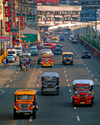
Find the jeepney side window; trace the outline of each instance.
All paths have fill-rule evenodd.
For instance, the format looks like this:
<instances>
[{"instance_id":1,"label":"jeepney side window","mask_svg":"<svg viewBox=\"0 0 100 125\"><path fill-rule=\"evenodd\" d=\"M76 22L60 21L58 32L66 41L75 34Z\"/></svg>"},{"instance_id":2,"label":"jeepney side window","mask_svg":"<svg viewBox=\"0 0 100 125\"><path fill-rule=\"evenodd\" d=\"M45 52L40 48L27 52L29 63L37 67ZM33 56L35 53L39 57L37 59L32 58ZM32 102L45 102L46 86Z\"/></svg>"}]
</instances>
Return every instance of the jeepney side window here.
<instances>
[{"instance_id":1,"label":"jeepney side window","mask_svg":"<svg viewBox=\"0 0 100 125\"><path fill-rule=\"evenodd\" d=\"M57 85L59 85L59 78L57 76Z\"/></svg>"},{"instance_id":2,"label":"jeepney side window","mask_svg":"<svg viewBox=\"0 0 100 125\"><path fill-rule=\"evenodd\" d=\"M41 80L44 81L44 77L43 76Z\"/></svg>"}]
</instances>

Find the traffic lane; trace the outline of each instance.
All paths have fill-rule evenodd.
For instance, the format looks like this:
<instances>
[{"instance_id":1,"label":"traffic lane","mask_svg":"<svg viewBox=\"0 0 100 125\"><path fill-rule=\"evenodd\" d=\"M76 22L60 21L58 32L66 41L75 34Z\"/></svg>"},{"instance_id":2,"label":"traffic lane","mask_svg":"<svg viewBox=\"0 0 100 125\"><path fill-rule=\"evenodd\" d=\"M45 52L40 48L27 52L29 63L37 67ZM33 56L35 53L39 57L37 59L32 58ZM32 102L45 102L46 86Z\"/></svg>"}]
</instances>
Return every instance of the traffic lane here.
<instances>
[{"instance_id":1,"label":"traffic lane","mask_svg":"<svg viewBox=\"0 0 100 125\"><path fill-rule=\"evenodd\" d=\"M84 64L84 66L88 69L92 76L93 77L94 77L96 82L97 80L100 84L100 74L99 76L100 72L100 65L99 67L100 63L100 60L96 58L92 53L91 55L91 59L81 59L81 57L82 51L87 50L85 47L80 44L72 44L72 45L74 49L78 55L80 59ZM78 48L78 49L77 50L77 48Z\"/></svg>"},{"instance_id":2,"label":"traffic lane","mask_svg":"<svg viewBox=\"0 0 100 125\"><path fill-rule=\"evenodd\" d=\"M20 68L19 64L17 65L18 69L16 71L9 80L8 79L2 87L5 88L5 87L18 88L28 87L28 88L33 86L34 83L36 79L35 77L34 77L36 73L37 75L39 71L38 67L35 66L37 66L37 62L38 56L32 56L31 66L29 70L23 71L20 70Z\"/></svg>"},{"instance_id":3,"label":"traffic lane","mask_svg":"<svg viewBox=\"0 0 100 125\"><path fill-rule=\"evenodd\" d=\"M60 94L58 95L46 95L42 96L41 92L39 90L37 94L38 99L36 100L38 100L39 110L37 112L37 117L34 121L34 119L30 120L25 120L24 125L30 124L31 125L31 124L38 125L52 125L50 124L55 125L55 124L59 125L68 123L66 124L71 125L74 123L76 125L77 125L77 121L78 123L76 116L76 112L74 110L74 106L73 108L70 96L69 87L61 87L60 90Z\"/></svg>"}]
</instances>

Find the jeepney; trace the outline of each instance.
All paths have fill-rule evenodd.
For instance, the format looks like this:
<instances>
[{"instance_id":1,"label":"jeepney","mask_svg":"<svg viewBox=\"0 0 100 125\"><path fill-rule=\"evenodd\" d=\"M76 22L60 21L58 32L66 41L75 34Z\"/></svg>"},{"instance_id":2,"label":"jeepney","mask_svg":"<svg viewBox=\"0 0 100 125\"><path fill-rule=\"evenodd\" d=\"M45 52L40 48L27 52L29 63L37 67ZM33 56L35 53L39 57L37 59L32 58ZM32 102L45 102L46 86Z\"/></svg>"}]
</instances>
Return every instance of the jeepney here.
<instances>
[{"instance_id":1,"label":"jeepney","mask_svg":"<svg viewBox=\"0 0 100 125\"><path fill-rule=\"evenodd\" d=\"M54 46L54 51L53 49L54 54L62 54L62 45L58 44Z\"/></svg>"},{"instance_id":2,"label":"jeepney","mask_svg":"<svg viewBox=\"0 0 100 125\"><path fill-rule=\"evenodd\" d=\"M30 67L31 65L31 53L21 53L19 56L19 64L21 67L21 63L22 63L24 59L27 60L29 59L30 63Z\"/></svg>"},{"instance_id":3,"label":"jeepney","mask_svg":"<svg viewBox=\"0 0 100 125\"><path fill-rule=\"evenodd\" d=\"M59 74L56 72L44 72L42 75L42 84L41 88L42 94L57 94L58 96L59 92L59 85L60 87L59 83L60 85L59 78Z\"/></svg>"},{"instance_id":4,"label":"jeepney","mask_svg":"<svg viewBox=\"0 0 100 125\"><path fill-rule=\"evenodd\" d=\"M73 105L88 105L92 106L94 97L94 93L93 88L94 82L92 80L88 79L78 79L74 80L72 84L73 86L73 96L72 97L73 101Z\"/></svg>"},{"instance_id":5,"label":"jeepney","mask_svg":"<svg viewBox=\"0 0 100 125\"><path fill-rule=\"evenodd\" d=\"M14 96L13 112L14 119L17 119L19 114L25 114L32 115L32 116L35 120L36 116L36 111L38 110L38 106L36 100L36 90L34 89L19 89L15 91Z\"/></svg>"},{"instance_id":6,"label":"jeepney","mask_svg":"<svg viewBox=\"0 0 100 125\"><path fill-rule=\"evenodd\" d=\"M53 56L49 54L44 54L46 55L42 55L41 63L42 67L47 66L48 67L49 66L53 67L54 63L54 61Z\"/></svg>"},{"instance_id":7,"label":"jeepney","mask_svg":"<svg viewBox=\"0 0 100 125\"><path fill-rule=\"evenodd\" d=\"M63 52L62 55L62 62L63 66L64 64L68 64L73 65L73 53L71 52Z\"/></svg>"}]
</instances>

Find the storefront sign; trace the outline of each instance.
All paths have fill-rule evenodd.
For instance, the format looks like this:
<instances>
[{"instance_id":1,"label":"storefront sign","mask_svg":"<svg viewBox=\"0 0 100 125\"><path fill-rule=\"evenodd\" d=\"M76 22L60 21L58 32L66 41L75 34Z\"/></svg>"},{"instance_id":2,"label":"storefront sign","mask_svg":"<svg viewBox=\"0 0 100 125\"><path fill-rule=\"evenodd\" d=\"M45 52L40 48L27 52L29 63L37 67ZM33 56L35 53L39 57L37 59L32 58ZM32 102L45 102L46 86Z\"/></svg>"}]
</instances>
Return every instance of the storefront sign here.
<instances>
[{"instance_id":1,"label":"storefront sign","mask_svg":"<svg viewBox=\"0 0 100 125\"><path fill-rule=\"evenodd\" d=\"M10 7L5 7L5 17L10 17Z\"/></svg>"},{"instance_id":2,"label":"storefront sign","mask_svg":"<svg viewBox=\"0 0 100 125\"><path fill-rule=\"evenodd\" d=\"M6 32L10 32L10 22L5 22L5 28Z\"/></svg>"},{"instance_id":3,"label":"storefront sign","mask_svg":"<svg viewBox=\"0 0 100 125\"><path fill-rule=\"evenodd\" d=\"M0 42L7 41L11 40L10 39L10 37L8 36L0 36Z\"/></svg>"}]
</instances>

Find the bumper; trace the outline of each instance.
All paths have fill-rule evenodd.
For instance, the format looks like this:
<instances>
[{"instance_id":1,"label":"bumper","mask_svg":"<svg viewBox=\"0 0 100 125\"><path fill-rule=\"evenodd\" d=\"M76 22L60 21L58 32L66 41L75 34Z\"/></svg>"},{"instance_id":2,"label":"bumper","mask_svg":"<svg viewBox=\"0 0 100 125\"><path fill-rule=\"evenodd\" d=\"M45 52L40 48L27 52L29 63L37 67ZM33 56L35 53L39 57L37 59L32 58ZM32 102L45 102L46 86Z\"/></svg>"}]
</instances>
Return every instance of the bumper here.
<instances>
[{"instance_id":1,"label":"bumper","mask_svg":"<svg viewBox=\"0 0 100 125\"><path fill-rule=\"evenodd\" d=\"M27 110L29 111L16 111L16 113L19 113L17 114L22 113L28 113L32 114L34 112L31 110Z\"/></svg>"},{"instance_id":2,"label":"bumper","mask_svg":"<svg viewBox=\"0 0 100 125\"><path fill-rule=\"evenodd\" d=\"M74 104L77 105L88 105L92 104L91 100L74 100Z\"/></svg>"},{"instance_id":3,"label":"bumper","mask_svg":"<svg viewBox=\"0 0 100 125\"><path fill-rule=\"evenodd\" d=\"M52 66L52 64L42 64L42 66Z\"/></svg>"}]
</instances>

